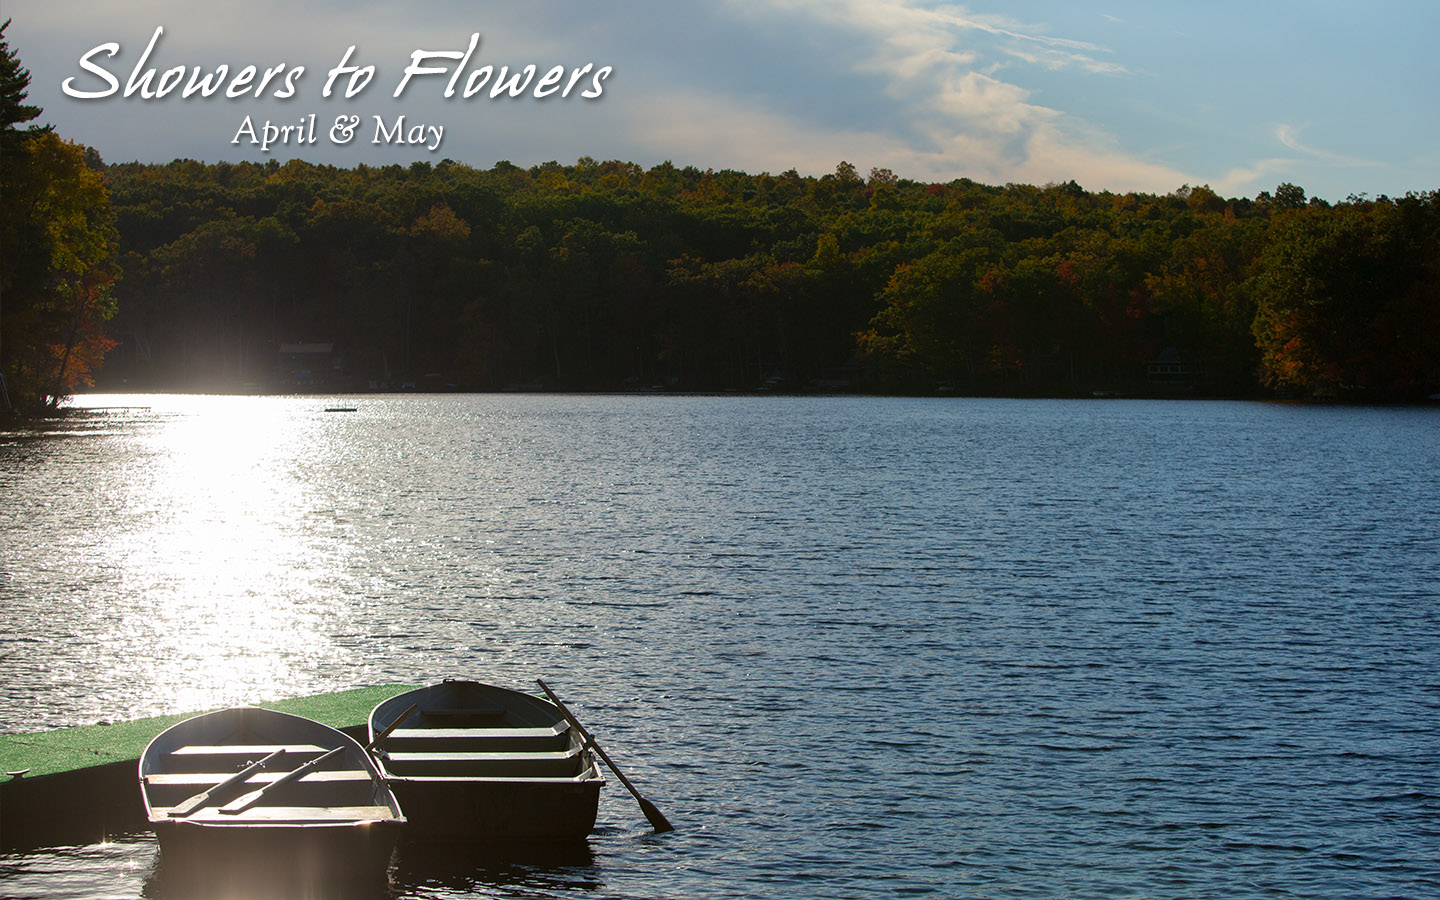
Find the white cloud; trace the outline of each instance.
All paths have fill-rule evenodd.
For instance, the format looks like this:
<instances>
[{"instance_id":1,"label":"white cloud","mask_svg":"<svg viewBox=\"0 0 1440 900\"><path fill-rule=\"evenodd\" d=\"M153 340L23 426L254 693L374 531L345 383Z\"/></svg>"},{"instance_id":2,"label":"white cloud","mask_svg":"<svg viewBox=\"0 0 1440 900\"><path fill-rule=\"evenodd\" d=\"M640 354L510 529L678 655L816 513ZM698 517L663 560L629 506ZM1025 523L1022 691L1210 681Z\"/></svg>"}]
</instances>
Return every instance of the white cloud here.
<instances>
[{"instance_id":1,"label":"white cloud","mask_svg":"<svg viewBox=\"0 0 1440 900\"><path fill-rule=\"evenodd\" d=\"M987 116L991 107L1011 116L1012 141L996 129L980 132L934 127L926 135L926 147L881 130L852 129L841 132L797 123L790 117L756 111L752 104L712 93L669 93L623 123L642 144L655 150L651 163L667 158L707 167L777 172L793 167L805 174L825 174L846 158L862 171L881 166L917 180L947 181L964 176L986 183L1021 182L1039 184L1075 179L1090 189L1169 191L1194 180L1164 165L1131 158L1110 148L1103 136L1092 135L1080 140L1053 124L1059 114L1040 108L1027 115L1014 116L1006 97L1014 88L971 74L971 84L954 92L970 116Z\"/></svg>"},{"instance_id":2,"label":"white cloud","mask_svg":"<svg viewBox=\"0 0 1440 900\"><path fill-rule=\"evenodd\" d=\"M1048 47L1033 49L1020 45L1001 48L1001 52L1027 63L1040 66L1050 70L1059 70L1078 66L1089 73L1119 75L1128 73L1125 67L1117 63L1099 60L1087 55L1073 53Z\"/></svg>"},{"instance_id":3,"label":"white cloud","mask_svg":"<svg viewBox=\"0 0 1440 900\"><path fill-rule=\"evenodd\" d=\"M844 158L875 160L896 158L909 152L901 141L884 133L859 129L840 132L797 123L793 118L756 109L752 103L711 92L674 90L657 96L642 107L626 108L624 126L644 147L651 148L652 162L670 158L678 164L778 173L792 167L808 175L830 172Z\"/></svg>"},{"instance_id":4,"label":"white cloud","mask_svg":"<svg viewBox=\"0 0 1440 900\"><path fill-rule=\"evenodd\" d=\"M1064 112L1035 103L1028 88L999 77L1005 59L1052 69L1071 68L1093 75L1121 75L1127 72L1122 64L1101 58L1109 52L1096 44L1049 35L1044 28L993 15L977 15L958 5L933 6L910 0L783 0L777 4L736 0L731 7L768 25L776 9L803 15L813 28L827 28L867 38L869 54L852 62L853 69L882 80L916 138L895 135L891 141L871 140L871 145L888 145L885 158L874 162L914 178L944 180L965 176L988 182L1076 180L1085 185L1120 190L1168 191L1195 179L1165 165L1125 154L1110 136ZM859 165L860 152L847 153Z\"/></svg>"}]
</instances>

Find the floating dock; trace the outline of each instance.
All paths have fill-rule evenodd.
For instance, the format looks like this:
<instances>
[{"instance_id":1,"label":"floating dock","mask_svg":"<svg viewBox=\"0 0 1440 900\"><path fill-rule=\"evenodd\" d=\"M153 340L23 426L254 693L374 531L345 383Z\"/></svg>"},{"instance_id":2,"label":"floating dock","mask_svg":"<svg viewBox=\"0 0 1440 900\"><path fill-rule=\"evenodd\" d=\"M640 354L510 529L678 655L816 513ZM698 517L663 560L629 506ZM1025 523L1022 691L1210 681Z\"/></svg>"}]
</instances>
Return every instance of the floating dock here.
<instances>
[{"instance_id":1,"label":"floating dock","mask_svg":"<svg viewBox=\"0 0 1440 900\"><path fill-rule=\"evenodd\" d=\"M173 724L204 711L118 723L68 728L18 735L0 735L0 773L26 771L21 777L0 776L0 849L97 843L114 835L148 829L138 782L138 759L151 739ZM410 689L413 685L385 685L255 705L304 716L341 730L363 741L369 712L381 701Z\"/></svg>"}]
</instances>

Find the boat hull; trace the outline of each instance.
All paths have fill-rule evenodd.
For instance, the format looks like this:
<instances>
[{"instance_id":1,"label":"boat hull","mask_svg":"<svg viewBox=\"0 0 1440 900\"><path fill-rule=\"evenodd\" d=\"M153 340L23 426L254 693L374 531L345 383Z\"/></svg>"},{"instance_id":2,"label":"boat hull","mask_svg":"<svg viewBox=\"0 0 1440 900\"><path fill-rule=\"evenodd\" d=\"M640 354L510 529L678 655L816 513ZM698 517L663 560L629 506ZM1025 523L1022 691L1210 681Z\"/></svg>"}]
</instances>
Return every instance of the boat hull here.
<instances>
[{"instance_id":1,"label":"boat hull","mask_svg":"<svg viewBox=\"0 0 1440 900\"><path fill-rule=\"evenodd\" d=\"M377 705L369 720L372 739L392 724L399 725L376 751L379 768L407 815L407 839L484 841L491 840L583 840L595 826L601 787L605 784L592 753L554 705L539 697L500 687L461 680L450 680L399 695Z\"/></svg>"},{"instance_id":2,"label":"boat hull","mask_svg":"<svg viewBox=\"0 0 1440 900\"><path fill-rule=\"evenodd\" d=\"M408 818L407 835L427 840L472 839L580 840L586 838L595 825L602 781L595 780L572 784L530 784L520 781L481 782L470 779L417 780L396 778L389 782Z\"/></svg>"},{"instance_id":3,"label":"boat hull","mask_svg":"<svg viewBox=\"0 0 1440 900\"><path fill-rule=\"evenodd\" d=\"M305 718L252 707L243 707L195 716L160 733L146 749L139 763L140 787L148 819L160 845L163 866L175 877L230 880L269 875L316 884L373 877L386 872L406 819L366 748L341 732Z\"/></svg>"},{"instance_id":4,"label":"boat hull","mask_svg":"<svg viewBox=\"0 0 1440 900\"><path fill-rule=\"evenodd\" d=\"M165 879L192 885L244 885L257 890L266 884L291 890L312 886L331 891L346 885L383 883L402 832L399 822L391 820L326 826L304 825L242 828L168 822L153 823L160 849Z\"/></svg>"}]
</instances>

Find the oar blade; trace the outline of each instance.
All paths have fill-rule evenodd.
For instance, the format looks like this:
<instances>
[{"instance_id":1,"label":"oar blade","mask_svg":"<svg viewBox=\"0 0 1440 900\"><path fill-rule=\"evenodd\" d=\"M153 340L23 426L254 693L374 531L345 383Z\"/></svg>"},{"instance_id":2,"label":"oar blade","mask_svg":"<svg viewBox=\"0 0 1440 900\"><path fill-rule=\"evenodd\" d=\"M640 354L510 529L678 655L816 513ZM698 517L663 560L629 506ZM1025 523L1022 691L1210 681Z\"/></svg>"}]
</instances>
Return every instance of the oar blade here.
<instances>
[{"instance_id":1,"label":"oar blade","mask_svg":"<svg viewBox=\"0 0 1440 900\"><path fill-rule=\"evenodd\" d=\"M639 798L639 806L656 833L663 833L673 831L674 827L650 800L643 798Z\"/></svg>"},{"instance_id":2,"label":"oar blade","mask_svg":"<svg viewBox=\"0 0 1440 900\"><path fill-rule=\"evenodd\" d=\"M206 804L209 799L210 792L206 791L191 797L170 809L167 814L170 817L184 817L188 816Z\"/></svg>"},{"instance_id":3,"label":"oar blade","mask_svg":"<svg viewBox=\"0 0 1440 900\"><path fill-rule=\"evenodd\" d=\"M242 795L219 808L220 813L228 815L236 815L242 812L258 801L265 790L259 789Z\"/></svg>"},{"instance_id":4,"label":"oar blade","mask_svg":"<svg viewBox=\"0 0 1440 900\"><path fill-rule=\"evenodd\" d=\"M536 679L537 683L567 721L577 732L582 739L617 777L637 802L647 819L657 833L673 832L674 828L653 803L641 795L639 791L616 765L605 751L558 697L542 679Z\"/></svg>"}]
</instances>

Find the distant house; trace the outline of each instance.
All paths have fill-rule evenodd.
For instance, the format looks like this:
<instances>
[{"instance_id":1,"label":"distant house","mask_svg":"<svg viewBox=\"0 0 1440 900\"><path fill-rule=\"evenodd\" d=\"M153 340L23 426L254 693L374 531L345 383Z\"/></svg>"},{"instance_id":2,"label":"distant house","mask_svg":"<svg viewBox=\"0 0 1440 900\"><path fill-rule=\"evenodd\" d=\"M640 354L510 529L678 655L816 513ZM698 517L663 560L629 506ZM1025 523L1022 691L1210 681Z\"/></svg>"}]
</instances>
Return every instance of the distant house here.
<instances>
[{"instance_id":1,"label":"distant house","mask_svg":"<svg viewBox=\"0 0 1440 900\"><path fill-rule=\"evenodd\" d=\"M1188 363L1175 348L1166 348L1155 358L1147 362L1146 371L1147 382L1155 383L1186 384L1197 380L1201 374L1199 367Z\"/></svg>"},{"instance_id":2,"label":"distant house","mask_svg":"<svg viewBox=\"0 0 1440 900\"><path fill-rule=\"evenodd\" d=\"M340 358L335 355L333 342L298 342L294 343L281 343L279 351L279 383L282 388L299 389L316 389L325 387L340 368Z\"/></svg>"}]
</instances>

